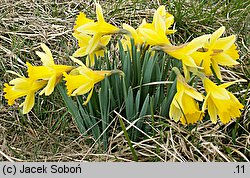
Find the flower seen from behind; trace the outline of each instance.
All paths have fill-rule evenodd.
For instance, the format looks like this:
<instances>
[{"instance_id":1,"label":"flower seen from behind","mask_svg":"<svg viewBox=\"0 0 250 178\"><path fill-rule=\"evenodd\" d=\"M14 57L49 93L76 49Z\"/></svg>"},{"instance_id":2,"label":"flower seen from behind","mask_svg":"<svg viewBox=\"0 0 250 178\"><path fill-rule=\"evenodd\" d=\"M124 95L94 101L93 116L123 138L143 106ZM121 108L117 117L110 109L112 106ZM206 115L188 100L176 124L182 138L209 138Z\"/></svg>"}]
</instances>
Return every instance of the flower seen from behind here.
<instances>
[{"instance_id":1,"label":"flower seen from behind","mask_svg":"<svg viewBox=\"0 0 250 178\"><path fill-rule=\"evenodd\" d=\"M73 68L72 66L62 65L56 65L54 62L51 52L48 47L44 44L41 44L41 46L45 53L37 51L36 54L40 57L43 64L43 66L33 66L29 63L28 62L26 63L28 68L28 76L34 80L38 80L40 79L48 81L46 87L39 93L40 95L44 94L47 96L51 94L53 92L56 85L59 81L60 80L63 73L64 72L69 71Z\"/></svg>"},{"instance_id":2,"label":"flower seen from behind","mask_svg":"<svg viewBox=\"0 0 250 178\"><path fill-rule=\"evenodd\" d=\"M144 41L148 44L153 46L156 45L163 46L161 45L171 44L169 40L166 35L171 34L175 32L175 30L169 30L169 29L174 22L174 18L171 14L167 13L164 6L160 6L154 14L152 23L147 23L146 20L143 20L143 21L139 28L139 31L143 40Z\"/></svg>"},{"instance_id":3,"label":"flower seen from behind","mask_svg":"<svg viewBox=\"0 0 250 178\"><path fill-rule=\"evenodd\" d=\"M194 39L191 42L178 46L171 45L157 46L153 48L162 50L166 53L173 57L182 61L183 68L185 76L186 79L189 80L189 72L193 70L195 71L198 69L196 68L201 68L196 64L194 58L193 60L192 54L197 50L202 47L205 42L209 39L210 35L203 35Z\"/></svg>"},{"instance_id":4,"label":"flower seen from behind","mask_svg":"<svg viewBox=\"0 0 250 178\"><path fill-rule=\"evenodd\" d=\"M89 66L93 66L95 62L95 55L98 59L98 57L103 57L104 55L104 50L106 46L109 42L111 37L110 35L106 35L100 38L98 43L95 49L89 49L88 47L92 45L92 39L90 35L84 34L73 33L73 36L78 40L78 44L80 48L74 52L73 56L76 57L80 57L88 55L87 56L86 61L86 65Z\"/></svg>"},{"instance_id":5,"label":"flower seen from behind","mask_svg":"<svg viewBox=\"0 0 250 178\"><path fill-rule=\"evenodd\" d=\"M127 51L127 47L131 52L131 37L134 41L134 45L138 47L140 47L144 42L141 38L140 34L139 33L139 29L135 29L131 26L127 24L124 23L123 25L123 29L127 31L130 34L125 34L124 37L125 38L121 40L122 46L123 44L123 48L126 52Z\"/></svg>"},{"instance_id":6,"label":"flower seen from behind","mask_svg":"<svg viewBox=\"0 0 250 178\"><path fill-rule=\"evenodd\" d=\"M97 34L105 35L117 33L121 30L120 29L106 22L103 16L102 9L100 5L101 4L96 3L96 11L97 21L95 22L92 21L85 23L77 28L76 27L76 31L80 32L81 33L94 35ZM83 17L82 18L86 18L84 17ZM82 17L78 17L80 18ZM80 19L79 20L80 22Z\"/></svg>"}]
</instances>

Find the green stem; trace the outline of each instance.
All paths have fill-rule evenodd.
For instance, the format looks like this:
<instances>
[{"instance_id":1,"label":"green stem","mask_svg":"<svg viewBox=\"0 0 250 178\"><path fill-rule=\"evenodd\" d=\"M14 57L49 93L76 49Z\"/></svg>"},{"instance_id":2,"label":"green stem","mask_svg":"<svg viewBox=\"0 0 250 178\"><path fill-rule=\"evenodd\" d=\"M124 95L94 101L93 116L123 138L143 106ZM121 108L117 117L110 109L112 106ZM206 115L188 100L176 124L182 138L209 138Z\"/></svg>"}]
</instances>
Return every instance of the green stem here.
<instances>
[{"instance_id":1,"label":"green stem","mask_svg":"<svg viewBox=\"0 0 250 178\"><path fill-rule=\"evenodd\" d=\"M197 70L191 71L194 72L192 73L199 77L203 80L206 78L205 74ZM177 67L173 67L172 69L176 74L178 76L182 76L178 68Z\"/></svg>"},{"instance_id":2,"label":"green stem","mask_svg":"<svg viewBox=\"0 0 250 178\"><path fill-rule=\"evenodd\" d=\"M123 77L125 76L124 72L120 70L114 69L116 70L111 70L111 74L118 74Z\"/></svg>"},{"instance_id":3,"label":"green stem","mask_svg":"<svg viewBox=\"0 0 250 178\"><path fill-rule=\"evenodd\" d=\"M177 67L173 67L172 69L175 73L177 76L182 76L178 68Z\"/></svg>"}]
</instances>

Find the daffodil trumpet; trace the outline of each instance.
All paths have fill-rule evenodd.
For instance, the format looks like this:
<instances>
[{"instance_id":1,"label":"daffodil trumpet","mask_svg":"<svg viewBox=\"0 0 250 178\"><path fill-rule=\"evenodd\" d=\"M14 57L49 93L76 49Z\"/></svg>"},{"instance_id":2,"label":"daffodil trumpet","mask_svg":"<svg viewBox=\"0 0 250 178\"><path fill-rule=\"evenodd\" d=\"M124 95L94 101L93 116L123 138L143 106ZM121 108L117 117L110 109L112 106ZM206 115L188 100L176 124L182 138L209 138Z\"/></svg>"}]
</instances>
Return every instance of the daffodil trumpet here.
<instances>
[{"instance_id":1,"label":"daffodil trumpet","mask_svg":"<svg viewBox=\"0 0 250 178\"><path fill-rule=\"evenodd\" d=\"M241 111L244 107L233 94L226 90L226 88L235 83L237 81L224 83L222 84L217 86L217 85L207 78L205 77L203 80L204 87L206 92L206 96L202 109L203 113L206 109L208 109L208 113L210 117L210 119L214 124L217 123L217 118L219 118L222 123L226 124L235 118L240 117L241 114L240 109Z\"/></svg>"},{"instance_id":2,"label":"daffodil trumpet","mask_svg":"<svg viewBox=\"0 0 250 178\"><path fill-rule=\"evenodd\" d=\"M13 74L15 74L19 77L10 81L9 84L5 83L4 86L4 97L8 100L8 104L11 105L15 104L14 103L18 98L25 97L25 98L24 102L19 106L22 107L23 107L23 114L28 114L26 113L30 112L34 105L35 101L35 93L46 85L47 82L43 80L35 80L31 78L27 78L18 74L14 72L10 72Z\"/></svg>"}]
</instances>

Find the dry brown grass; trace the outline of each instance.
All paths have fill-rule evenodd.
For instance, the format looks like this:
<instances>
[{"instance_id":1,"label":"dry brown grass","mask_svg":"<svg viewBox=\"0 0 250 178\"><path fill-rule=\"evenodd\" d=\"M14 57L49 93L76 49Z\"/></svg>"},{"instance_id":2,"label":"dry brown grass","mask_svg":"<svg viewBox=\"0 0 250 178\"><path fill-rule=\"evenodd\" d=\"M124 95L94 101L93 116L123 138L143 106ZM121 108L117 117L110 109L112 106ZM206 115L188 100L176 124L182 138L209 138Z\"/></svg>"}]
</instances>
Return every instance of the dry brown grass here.
<instances>
[{"instance_id":1,"label":"dry brown grass","mask_svg":"<svg viewBox=\"0 0 250 178\"><path fill-rule=\"evenodd\" d=\"M0 0L0 72L1 76L0 95L0 160L17 161L133 161L133 157L123 134L118 131L119 123L118 119L119 113L109 128L113 134L109 141L108 151L104 152L98 142L90 136L80 135L70 115L66 113L66 109L58 93L53 94L50 98L39 97L38 101L39 105L27 117L20 114L17 105L9 107L3 97L3 83L8 82L13 76L6 73L6 69L21 72L25 70L25 62L28 61L34 64L40 64L39 58L34 54L41 42L48 44L56 58L57 63L70 63L68 58L76 48L76 43L71 34L71 30L76 16L80 11L84 11L90 17L94 18L94 4L87 1L59 1L55 3L45 0L40 3L26 0L15 1L7 0ZM144 139L138 142L132 142L140 161L249 161L250 157L249 108L249 90L244 84L237 87L234 93L244 101L246 106L243 112L241 120L237 125L233 122L225 126L220 124L214 125L208 120L194 127L185 127L178 123L156 116L153 130L155 132L153 137L143 133ZM157 7L160 2L155 3L152 1L144 2L123 1L119 4L114 1L102 1L105 16L112 23L120 26L123 21L136 26L142 18L151 16L153 12L152 8ZM250 76L244 72L246 67L249 71L249 50L242 36L240 32L242 55L241 61L243 65L231 73L227 69L223 70L228 80ZM151 120L149 116L145 124L152 128ZM131 124L123 118L126 127ZM232 27L228 32L234 32ZM203 25L204 30L207 27ZM179 39L177 35L175 40Z\"/></svg>"}]
</instances>

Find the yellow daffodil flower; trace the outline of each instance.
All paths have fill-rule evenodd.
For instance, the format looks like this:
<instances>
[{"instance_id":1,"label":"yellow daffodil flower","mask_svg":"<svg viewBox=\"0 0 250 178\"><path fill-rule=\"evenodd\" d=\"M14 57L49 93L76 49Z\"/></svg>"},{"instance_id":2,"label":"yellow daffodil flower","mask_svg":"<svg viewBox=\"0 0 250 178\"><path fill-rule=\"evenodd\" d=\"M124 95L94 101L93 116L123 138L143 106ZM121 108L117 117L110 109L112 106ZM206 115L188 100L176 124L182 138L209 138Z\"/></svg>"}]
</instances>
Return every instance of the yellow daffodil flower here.
<instances>
[{"instance_id":1,"label":"yellow daffodil flower","mask_svg":"<svg viewBox=\"0 0 250 178\"><path fill-rule=\"evenodd\" d=\"M217 116L218 116L221 122L225 124L231 121L232 118L236 118L240 116L241 114L240 109L244 109L242 108L244 107L232 93L228 92L225 88L235 83L236 82L230 82L222 84L218 86L212 82L212 81L207 78L203 78L204 87L207 93L202 109L204 112L206 108L208 109L208 113L210 117L211 120L214 124L217 123Z\"/></svg>"},{"instance_id":2,"label":"yellow daffodil flower","mask_svg":"<svg viewBox=\"0 0 250 178\"><path fill-rule=\"evenodd\" d=\"M219 79L222 79L220 71L218 64L227 66L231 66L239 63L235 60L240 58L239 57L239 56L236 45L234 44L236 39L235 35L227 36L229 37L219 38L224 32L225 31L225 27L221 27L212 34L210 39L205 43L204 43L203 47L199 49L191 55L195 61L197 65L201 65L202 63L202 66L206 75L211 75L212 73L210 66L211 67L212 66L216 74Z\"/></svg>"},{"instance_id":3,"label":"yellow daffodil flower","mask_svg":"<svg viewBox=\"0 0 250 178\"><path fill-rule=\"evenodd\" d=\"M32 108L34 106L35 96L35 92L39 90L46 85L46 81L41 80L37 81L31 78L27 78L19 75L17 74L20 77L10 81L9 84L5 83L4 86L4 93L5 91L4 97L8 100L8 104L11 105L13 105L15 100L26 95L25 100L20 106L22 107L23 105L23 114L27 114Z\"/></svg>"},{"instance_id":4,"label":"yellow daffodil flower","mask_svg":"<svg viewBox=\"0 0 250 178\"><path fill-rule=\"evenodd\" d=\"M127 48L130 49L131 49L131 38L135 39L134 40L134 45L138 47L144 43L144 42L141 38L139 32L139 30L138 29L134 29L133 27L129 25L124 23L123 25L123 29L127 31L128 31L129 34L125 35L124 34L125 39L122 39L121 42L123 46L123 48L126 52Z\"/></svg>"},{"instance_id":5,"label":"yellow daffodil flower","mask_svg":"<svg viewBox=\"0 0 250 178\"><path fill-rule=\"evenodd\" d=\"M72 57L71 59L76 62L81 66L75 69L74 69L68 74L65 72L63 75L66 82L66 85L68 92L67 92L69 96L83 95L89 92L89 94L85 102L84 101L84 105L88 103L92 95L94 87L95 84L101 81L107 76L111 75L112 72L110 71L94 71L87 67L79 60Z\"/></svg>"},{"instance_id":6,"label":"yellow daffodil flower","mask_svg":"<svg viewBox=\"0 0 250 178\"><path fill-rule=\"evenodd\" d=\"M203 100L203 96L193 88L186 83L185 80L179 72L177 72L177 92L174 97L170 106L169 117L173 119L177 122L177 121L181 120L182 124L190 124L195 123L203 118L203 112L199 110L199 106L197 102L194 99L201 101Z\"/></svg>"},{"instance_id":7,"label":"yellow daffodil flower","mask_svg":"<svg viewBox=\"0 0 250 178\"><path fill-rule=\"evenodd\" d=\"M150 45L157 45L161 46L163 45L170 44L170 42L166 35L171 34L175 32L175 30L169 30L170 26L172 25L174 21L174 17L171 14L167 13L164 6L160 6L154 14L153 20L152 24L148 23L144 20L142 24L139 28L139 31L141 35L141 38L145 41Z\"/></svg>"},{"instance_id":8,"label":"yellow daffodil flower","mask_svg":"<svg viewBox=\"0 0 250 178\"><path fill-rule=\"evenodd\" d=\"M81 33L94 35L98 33L99 33L102 35L100 36L105 35L117 33L121 30L120 29L106 22L103 16L102 10L101 6L97 3L96 4L96 8L97 22L89 22L82 25L76 29L77 31Z\"/></svg>"},{"instance_id":9,"label":"yellow daffodil flower","mask_svg":"<svg viewBox=\"0 0 250 178\"><path fill-rule=\"evenodd\" d=\"M77 50L74 54L75 57L88 55L88 58L86 63L88 67L94 65L94 56L103 56L104 54L103 48L107 45L110 39L110 34L114 34L120 32L120 29L106 22L103 16L102 10L101 6L97 3L96 4L96 8L97 22L95 22L87 18L85 14L79 14L78 18L76 20L76 24L74 28L74 34L73 34L78 40L83 42L79 42L80 49ZM85 44L81 43L86 42L84 41L88 42Z\"/></svg>"},{"instance_id":10,"label":"yellow daffodil flower","mask_svg":"<svg viewBox=\"0 0 250 178\"><path fill-rule=\"evenodd\" d=\"M110 35L106 35L100 38L99 43L97 43L98 45L94 48L96 49L88 49L88 46L91 45L92 41L91 39L92 39L90 35L84 34L73 33L73 36L78 40L78 44L80 48L76 51L74 52L73 56L76 57L81 57L87 55L86 64L88 66L93 66L95 61L95 56L97 57L101 56L102 58L104 55L104 50L105 46L109 43L111 37Z\"/></svg>"},{"instance_id":11,"label":"yellow daffodil flower","mask_svg":"<svg viewBox=\"0 0 250 178\"><path fill-rule=\"evenodd\" d=\"M72 66L60 65L56 65L54 62L51 52L48 47L44 44L41 44L42 49L46 52L44 53L37 51L36 54L40 57L43 64L43 66L33 66L27 62L28 72L29 77L35 80L41 79L49 81L48 82L48 83L44 89L39 93L41 95L45 93L46 96L50 95L54 90L56 84L57 84L61 77L63 73L64 72L69 71L73 68Z\"/></svg>"}]
</instances>

